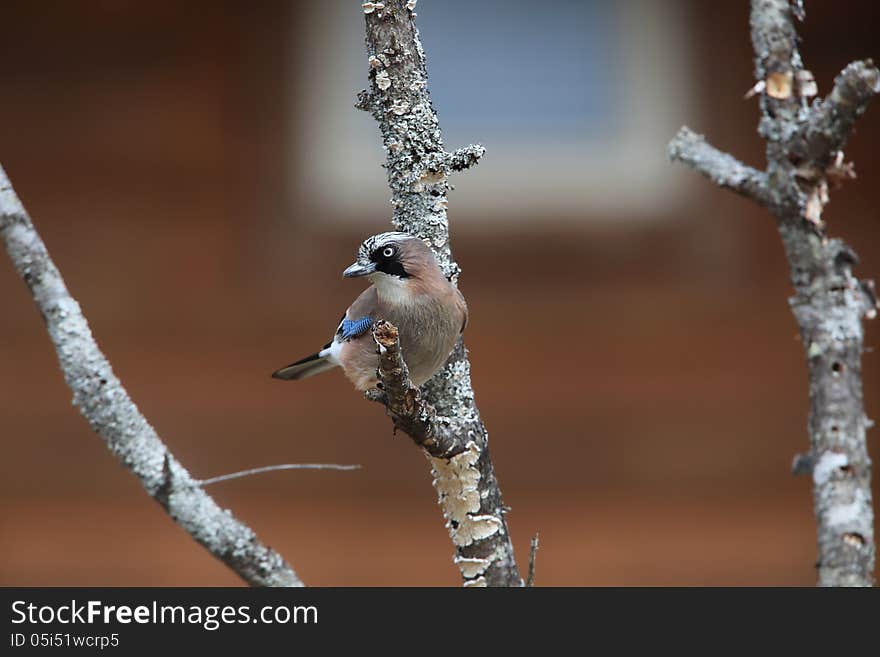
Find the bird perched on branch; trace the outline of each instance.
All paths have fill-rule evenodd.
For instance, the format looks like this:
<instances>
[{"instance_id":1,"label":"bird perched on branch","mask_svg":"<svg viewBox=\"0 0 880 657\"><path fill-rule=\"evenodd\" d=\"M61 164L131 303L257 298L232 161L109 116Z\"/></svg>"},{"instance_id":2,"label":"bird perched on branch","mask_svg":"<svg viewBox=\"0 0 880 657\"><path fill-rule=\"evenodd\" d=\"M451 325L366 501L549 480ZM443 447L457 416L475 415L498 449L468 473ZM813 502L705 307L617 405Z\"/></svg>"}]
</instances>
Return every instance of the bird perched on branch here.
<instances>
[{"instance_id":1,"label":"bird perched on branch","mask_svg":"<svg viewBox=\"0 0 880 657\"><path fill-rule=\"evenodd\" d=\"M402 232L387 232L370 237L361 244L356 261L343 272L345 278L366 277L372 284L351 305L344 314L333 338L322 350L274 372L272 377L287 380L303 379L339 366L358 390L364 391L376 387L378 362L377 348L370 331L377 320L385 320L397 326L400 336L401 354L408 368L411 382L419 387L444 365L467 321L467 306L459 290L445 278L432 251L422 240Z\"/></svg>"}]
</instances>

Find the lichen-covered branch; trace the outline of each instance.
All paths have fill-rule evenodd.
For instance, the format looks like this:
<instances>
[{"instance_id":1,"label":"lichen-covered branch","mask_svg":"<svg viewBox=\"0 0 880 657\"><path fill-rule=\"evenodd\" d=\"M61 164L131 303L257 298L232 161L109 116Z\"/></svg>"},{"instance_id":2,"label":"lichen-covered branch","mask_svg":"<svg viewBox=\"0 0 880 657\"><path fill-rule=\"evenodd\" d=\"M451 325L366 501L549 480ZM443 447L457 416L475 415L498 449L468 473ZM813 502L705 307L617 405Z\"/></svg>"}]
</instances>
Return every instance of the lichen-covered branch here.
<instances>
[{"instance_id":1,"label":"lichen-covered branch","mask_svg":"<svg viewBox=\"0 0 880 657\"><path fill-rule=\"evenodd\" d=\"M694 132L687 127L682 127L668 147L668 154L671 159L684 162L719 186L733 191L765 205L769 203L767 174L742 163L734 157L717 149L708 143L703 136Z\"/></svg>"},{"instance_id":2,"label":"lichen-covered branch","mask_svg":"<svg viewBox=\"0 0 880 657\"><path fill-rule=\"evenodd\" d=\"M485 153L485 148L480 145L469 144L469 146L457 149L449 155L448 163L451 170L456 172L461 171L476 165Z\"/></svg>"},{"instance_id":3,"label":"lichen-covered branch","mask_svg":"<svg viewBox=\"0 0 880 657\"><path fill-rule=\"evenodd\" d=\"M296 574L280 555L260 542L255 533L226 510L219 507L172 455L131 399L97 345L79 305L70 295L58 270L4 172L0 166L0 232L15 268L29 288L56 350L62 372L73 395L73 401L113 454L137 476L147 493L163 507L173 520L209 551L252 586L303 586Z\"/></svg>"},{"instance_id":4,"label":"lichen-covered branch","mask_svg":"<svg viewBox=\"0 0 880 657\"><path fill-rule=\"evenodd\" d=\"M408 369L402 357L399 340L398 329L391 323L381 320L373 326L372 335L378 347L379 362L378 373L382 386L381 391L369 391L367 397L384 404L392 418L396 429L400 429L408 435L431 456L439 458L450 458L464 451L465 447L454 433L438 419L436 411L424 398L419 389L412 384L409 378Z\"/></svg>"},{"instance_id":5,"label":"lichen-covered branch","mask_svg":"<svg viewBox=\"0 0 880 657\"><path fill-rule=\"evenodd\" d=\"M852 165L845 163L842 148L871 98L880 91L880 71L869 61L850 64L837 78L832 92L823 100L809 101L817 92L812 74L804 68L798 49L794 19L803 17L800 5L784 0L752 0L751 31L755 57L756 90L760 90L761 118L758 131L767 143L766 195L751 196L775 215L789 265L794 294L789 301L800 331L808 367L810 406L809 420L810 452L795 459L795 472L812 472L818 548L818 584L830 586L870 586L873 582L875 551L870 481L871 465L866 444L867 419L864 409L861 374L863 343L863 319L876 316L877 301L872 281L861 281L851 274L857 256L843 241L827 237L822 212L829 199L829 183L839 183L853 175ZM680 145L682 132L670 146L670 157L689 163L705 173L705 168Z\"/></svg>"},{"instance_id":6,"label":"lichen-covered branch","mask_svg":"<svg viewBox=\"0 0 880 657\"><path fill-rule=\"evenodd\" d=\"M413 0L388 0L381 3L362 3L366 18L366 40L371 88L359 94L357 107L370 111L378 122L386 154L386 166L394 211L392 222L397 229L421 237L431 245L446 276L456 283L460 270L452 255L446 210L450 173L474 165L483 154L483 148L472 145L449 154L444 148L438 121L428 90L425 57L414 21ZM428 450L437 490L455 548L455 559L466 585L522 586L505 517L505 509L489 453L487 431L480 418L470 380L470 366L463 342L459 341L444 369L423 386L421 393L434 412L429 422L433 436L444 436L443 452L454 456L432 456ZM421 424L409 427L419 436Z\"/></svg>"},{"instance_id":7,"label":"lichen-covered branch","mask_svg":"<svg viewBox=\"0 0 880 657\"><path fill-rule=\"evenodd\" d=\"M819 164L829 165L836 153L844 147L846 141L852 132L856 120L863 114L872 98L880 92L880 72L871 60L852 62L836 77L832 91L824 101L817 101L813 104L809 118L803 131L805 144L803 156Z\"/></svg>"}]
</instances>

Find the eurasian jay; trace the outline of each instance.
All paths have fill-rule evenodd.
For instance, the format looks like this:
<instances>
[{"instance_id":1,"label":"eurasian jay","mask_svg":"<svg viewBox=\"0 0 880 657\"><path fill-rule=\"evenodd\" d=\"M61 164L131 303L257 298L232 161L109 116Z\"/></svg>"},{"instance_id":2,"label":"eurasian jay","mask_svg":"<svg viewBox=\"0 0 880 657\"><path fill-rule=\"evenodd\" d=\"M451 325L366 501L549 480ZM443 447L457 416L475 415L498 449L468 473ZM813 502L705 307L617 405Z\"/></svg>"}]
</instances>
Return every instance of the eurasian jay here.
<instances>
[{"instance_id":1,"label":"eurasian jay","mask_svg":"<svg viewBox=\"0 0 880 657\"><path fill-rule=\"evenodd\" d=\"M402 356L408 367L411 382L419 387L444 365L467 321L467 306L459 290L445 278L432 251L422 240L402 232L387 232L370 237L361 244L356 261L343 272L345 278L366 277L372 283L351 305L344 314L333 338L322 350L274 372L272 377L287 380L299 380L340 366L357 389L363 391L376 387L378 362L377 347L370 332L374 322L383 319L395 325L399 331Z\"/></svg>"}]
</instances>

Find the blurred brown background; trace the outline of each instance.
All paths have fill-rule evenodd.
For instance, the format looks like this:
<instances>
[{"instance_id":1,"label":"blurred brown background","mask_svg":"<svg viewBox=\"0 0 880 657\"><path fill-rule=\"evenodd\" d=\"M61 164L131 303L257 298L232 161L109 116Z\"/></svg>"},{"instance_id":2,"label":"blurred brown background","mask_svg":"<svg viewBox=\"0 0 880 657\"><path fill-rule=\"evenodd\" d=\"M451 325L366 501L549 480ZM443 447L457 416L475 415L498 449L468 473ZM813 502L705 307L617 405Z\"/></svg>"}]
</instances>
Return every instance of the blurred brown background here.
<instances>
[{"instance_id":1,"label":"blurred brown background","mask_svg":"<svg viewBox=\"0 0 880 657\"><path fill-rule=\"evenodd\" d=\"M459 176L450 203L453 238L472 315L467 333L474 381L523 567L531 534L540 531L539 585L812 585L815 544L810 481L789 475L792 456L808 447L806 369L787 304L788 274L772 220L765 212L665 160L665 142L685 123L752 165L763 164L756 103L741 98L753 82L747 0L706 3L693 0L607 2L473 3L443 10L435 0L417 5L435 100L449 147L480 140L489 153L476 170ZM359 3L104 1L67 3L4 2L0 11L0 158L127 390L183 463L200 477L284 461L360 463L360 472L281 472L218 485L210 491L284 555L312 585L456 585L458 576L424 459L405 437L393 437L381 409L360 399L338 372L292 385L269 379L269 372L323 345L360 284L339 278L364 236L387 229L389 214L376 124L350 106L366 79ZM73 407L37 311L6 258L0 256L0 585L231 585L239 581L177 528L113 459ZM860 176L834 195L825 215L833 234L845 237L862 256L861 276L880 278L880 106L865 115L847 152ZM802 52L824 95L837 71L854 58L878 56L876 1L808 2ZM867 413L877 416L880 367L876 353L866 353L864 367ZM876 322L867 326L868 346L880 339ZM879 458L876 430L869 434L873 458Z\"/></svg>"}]
</instances>

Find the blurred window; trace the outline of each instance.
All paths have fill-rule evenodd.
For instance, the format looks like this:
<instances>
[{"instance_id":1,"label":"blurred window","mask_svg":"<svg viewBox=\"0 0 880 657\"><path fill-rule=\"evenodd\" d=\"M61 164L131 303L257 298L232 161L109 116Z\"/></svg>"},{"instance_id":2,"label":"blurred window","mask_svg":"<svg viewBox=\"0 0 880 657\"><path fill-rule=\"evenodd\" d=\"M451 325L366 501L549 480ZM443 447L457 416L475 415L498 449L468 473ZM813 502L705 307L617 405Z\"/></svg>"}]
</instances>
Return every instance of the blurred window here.
<instances>
[{"instance_id":1,"label":"blurred window","mask_svg":"<svg viewBox=\"0 0 880 657\"><path fill-rule=\"evenodd\" d=\"M455 177L451 207L457 212L475 212L482 220L546 217L581 220L655 216L660 198L667 207L680 191L682 180L670 172L664 148L687 114L687 55L683 50L687 25L680 0L556 0L539 2L520 0L422 0L415 8L428 62L429 86L448 150L473 142L485 145L488 154L475 169ZM366 86L367 64L363 46L363 16L347 3L313 3L309 16L310 37L297 47L297 60L305 70L305 86L295 91L305 119L298 132L298 170L305 175L312 201L354 218L364 215L364 205L387 203L389 195L379 163L384 160L374 119L351 108L357 91Z\"/></svg>"},{"instance_id":2,"label":"blurred window","mask_svg":"<svg viewBox=\"0 0 880 657\"><path fill-rule=\"evenodd\" d=\"M475 135L488 142L514 142L524 135L539 135L558 143L565 143L573 134L594 139L613 129L620 101L619 79L605 57L615 49L617 25L621 13L612 2L597 0L567 0L549 3L547 7L523 0L453 0L441 4L428 2L418 11L424 47L429 55L430 87L435 106L442 119L446 139L455 143L471 141Z\"/></svg>"}]
</instances>

